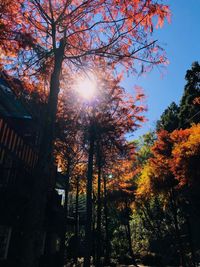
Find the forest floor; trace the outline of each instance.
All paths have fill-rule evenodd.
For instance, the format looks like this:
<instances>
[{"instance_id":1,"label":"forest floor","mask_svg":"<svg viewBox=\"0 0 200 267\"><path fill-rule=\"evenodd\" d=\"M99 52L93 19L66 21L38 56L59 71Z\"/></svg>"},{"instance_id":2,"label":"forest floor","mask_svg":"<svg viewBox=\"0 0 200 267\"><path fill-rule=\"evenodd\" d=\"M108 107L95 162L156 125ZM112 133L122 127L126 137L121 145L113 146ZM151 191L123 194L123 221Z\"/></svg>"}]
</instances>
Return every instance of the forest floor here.
<instances>
[{"instance_id":1,"label":"forest floor","mask_svg":"<svg viewBox=\"0 0 200 267\"><path fill-rule=\"evenodd\" d=\"M152 266L148 265L149 266L146 265L138 264L138 267L158 267L160 266L156 266L150 265ZM116 265L116 267L135 267L135 265ZM66 267L77 267L74 265L66 265ZM82 267L84 265L77 265L78 267ZM174 266L164 266L167 267L176 267ZM91 267L96 267L93 265L91 265ZM107 267L111 267L109 266L104 266ZM159 267L164 267L162 266L161 266Z\"/></svg>"},{"instance_id":2,"label":"forest floor","mask_svg":"<svg viewBox=\"0 0 200 267\"><path fill-rule=\"evenodd\" d=\"M116 267L136 267L133 265L116 265ZM76 267L75 264L68 264L66 265L64 266L66 267ZM155 266L151 266L143 265L139 264L138 267L153 267ZM79 264L76 266L81 267L84 265L80 264L82 265ZM96 267L93 265L91 265L91 267ZM111 267L109 266L104 266L107 267ZM171 267L170 265L169 267Z\"/></svg>"},{"instance_id":3,"label":"forest floor","mask_svg":"<svg viewBox=\"0 0 200 267\"><path fill-rule=\"evenodd\" d=\"M83 267L83 259L79 262L80 263L76 265L72 263L68 263L68 264L64 266L66 267ZM162 266L158 266L148 265L144 265L140 263L138 263L138 267L164 267ZM135 267L135 265L128 265L122 264L118 264L114 266L119 267ZM178 267L176 266L164 266L167 267ZM96 267L93 265L91 265L91 267ZM104 266L107 267L112 267L110 266Z\"/></svg>"}]
</instances>

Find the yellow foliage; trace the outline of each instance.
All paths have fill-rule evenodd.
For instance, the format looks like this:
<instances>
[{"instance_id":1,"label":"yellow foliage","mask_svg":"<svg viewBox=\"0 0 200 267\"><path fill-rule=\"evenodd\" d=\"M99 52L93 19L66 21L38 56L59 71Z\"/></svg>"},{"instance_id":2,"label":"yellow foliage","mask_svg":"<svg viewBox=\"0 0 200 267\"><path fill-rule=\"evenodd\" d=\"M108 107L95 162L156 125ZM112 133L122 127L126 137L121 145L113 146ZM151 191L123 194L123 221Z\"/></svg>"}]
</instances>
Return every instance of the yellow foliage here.
<instances>
[{"instance_id":1,"label":"yellow foliage","mask_svg":"<svg viewBox=\"0 0 200 267\"><path fill-rule=\"evenodd\" d=\"M154 145L152 149L153 157L148 160L146 165L141 169L138 181L137 198L149 198L153 194L160 193L158 194L167 193L169 189L173 187L177 189L183 186L193 186L200 185L199 177L200 175L200 124L195 124L191 126L193 127L183 130L176 130L171 133L164 131L158 134L158 138Z\"/></svg>"},{"instance_id":2,"label":"yellow foliage","mask_svg":"<svg viewBox=\"0 0 200 267\"><path fill-rule=\"evenodd\" d=\"M151 184L151 180L154 176L154 171L150 163L147 163L142 170L137 183L138 187L136 193L137 198L145 198L149 196L152 192Z\"/></svg>"}]
</instances>

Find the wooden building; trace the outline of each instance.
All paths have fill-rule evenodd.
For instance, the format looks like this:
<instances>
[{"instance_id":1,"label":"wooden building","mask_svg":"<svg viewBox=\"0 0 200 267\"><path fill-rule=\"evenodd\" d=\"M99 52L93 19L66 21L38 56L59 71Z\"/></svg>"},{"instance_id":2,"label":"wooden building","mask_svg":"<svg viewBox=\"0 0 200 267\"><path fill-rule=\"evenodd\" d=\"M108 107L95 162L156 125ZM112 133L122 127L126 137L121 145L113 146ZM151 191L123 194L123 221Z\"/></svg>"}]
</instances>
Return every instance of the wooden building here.
<instances>
[{"instance_id":1,"label":"wooden building","mask_svg":"<svg viewBox=\"0 0 200 267\"><path fill-rule=\"evenodd\" d=\"M41 132L41 127L42 123L40 113L39 116L35 115L33 110L17 96L14 89L15 83L21 83L17 80L12 79L3 73L0 76L0 266L10 266L21 267L24 255L23 246L23 235L26 228L26 215L30 208L31 192L34 176L33 178L34 169L37 163ZM39 256L41 257L41 266L46 266L45 259L53 259L59 250L59 242L63 223L64 211L61 202L61 198L53 187L49 189L47 205L45 215L43 242L40 242L41 251ZM37 243L37 237L35 237L34 244ZM57 169L54 165L52 169Z\"/></svg>"}]
</instances>

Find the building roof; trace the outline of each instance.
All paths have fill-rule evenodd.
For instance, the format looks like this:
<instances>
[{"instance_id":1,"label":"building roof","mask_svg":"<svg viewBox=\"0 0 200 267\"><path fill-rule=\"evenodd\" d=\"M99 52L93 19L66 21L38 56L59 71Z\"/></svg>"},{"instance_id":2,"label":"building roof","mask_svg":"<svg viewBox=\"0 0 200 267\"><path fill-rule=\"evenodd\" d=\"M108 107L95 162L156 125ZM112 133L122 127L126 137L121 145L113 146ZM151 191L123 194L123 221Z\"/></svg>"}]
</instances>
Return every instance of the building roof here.
<instances>
[{"instance_id":1,"label":"building roof","mask_svg":"<svg viewBox=\"0 0 200 267\"><path fill-rule=\"evenodd\" d=\"M5 117L15 118L26 119L32 119L32 117L30 113L29 113L24 105L17 96L12 88L5 79L2 74L0 77L0 116Z\"/></svg>"}]
</instances>

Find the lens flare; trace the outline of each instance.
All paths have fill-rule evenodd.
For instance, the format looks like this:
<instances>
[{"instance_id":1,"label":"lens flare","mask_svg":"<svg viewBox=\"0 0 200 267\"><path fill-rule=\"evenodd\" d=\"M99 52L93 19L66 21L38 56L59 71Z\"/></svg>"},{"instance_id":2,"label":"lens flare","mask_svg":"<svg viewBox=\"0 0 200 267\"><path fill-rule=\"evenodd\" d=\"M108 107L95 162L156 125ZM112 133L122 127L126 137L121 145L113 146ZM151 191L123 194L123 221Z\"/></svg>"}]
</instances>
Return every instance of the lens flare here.
<instances>
[{"instance_id":1,"label":"lens flare","mask_svg":"<svg viewBox=\"0 0 200 267\"><path fill-rule=\"evenodd\" d=\"M84 75L79 76L78 79L75 90L84 98L88 100L92 99L95 95L97 90L97 83L95 75L92 73L84 73Z\"/></svg>"}]
</instances>

